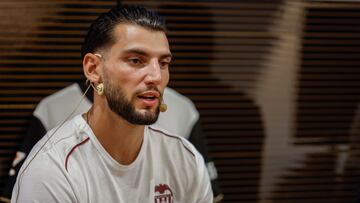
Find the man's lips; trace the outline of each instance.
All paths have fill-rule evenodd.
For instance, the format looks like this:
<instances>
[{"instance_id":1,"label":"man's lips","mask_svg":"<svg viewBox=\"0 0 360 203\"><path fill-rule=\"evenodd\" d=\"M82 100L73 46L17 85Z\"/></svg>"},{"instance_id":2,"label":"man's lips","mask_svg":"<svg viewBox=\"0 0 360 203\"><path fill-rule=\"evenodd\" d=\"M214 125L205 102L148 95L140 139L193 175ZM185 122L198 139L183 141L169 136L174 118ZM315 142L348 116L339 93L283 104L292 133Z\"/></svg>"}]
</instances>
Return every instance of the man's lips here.
<instances>
[{"instance_id":1,"label":"man's lips","mask_svg":"<svg viewBox=\"0 0 360 203\"><path fill-rule=\"evenodd\" d=\"M137 95L138 98L142 100L140 101L146 106L154 106L158 104L159 96L160 98L160 93L157 91L146 91L144 92L143 92Z\"/></svg>"},{"instance_id":2,"label":"man's lips","mask_svg":"<svg viewBox=\"0 0 360 203\"><path fill-rule=\"evenodd\" d=\"M137 95L137 97L141 98L150 99L156 99L160 97L160 93L157 91L147 91L143 92Z\"/></svg>"}]
</instances>

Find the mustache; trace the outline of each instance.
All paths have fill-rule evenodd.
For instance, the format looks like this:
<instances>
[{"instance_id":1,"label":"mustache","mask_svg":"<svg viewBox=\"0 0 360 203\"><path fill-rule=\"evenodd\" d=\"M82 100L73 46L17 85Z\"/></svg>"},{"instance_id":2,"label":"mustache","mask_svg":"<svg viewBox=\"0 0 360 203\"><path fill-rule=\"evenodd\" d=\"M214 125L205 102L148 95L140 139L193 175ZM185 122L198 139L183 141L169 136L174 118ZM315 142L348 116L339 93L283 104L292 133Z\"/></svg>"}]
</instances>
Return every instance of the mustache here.
<instances>
[{"instance_id":1,"label":"mustache","mask_svg":"<svg viewBox=\"0 0 360 203\"><path fill-rule=\"evenodd\" d=\"M161 95L162 97L163 93L157 88L155 87L153 88L149 88L141 90L135 92L135 96L136 95L146 92L151 91L155 91Z\"/></svg>"}]
</instances>

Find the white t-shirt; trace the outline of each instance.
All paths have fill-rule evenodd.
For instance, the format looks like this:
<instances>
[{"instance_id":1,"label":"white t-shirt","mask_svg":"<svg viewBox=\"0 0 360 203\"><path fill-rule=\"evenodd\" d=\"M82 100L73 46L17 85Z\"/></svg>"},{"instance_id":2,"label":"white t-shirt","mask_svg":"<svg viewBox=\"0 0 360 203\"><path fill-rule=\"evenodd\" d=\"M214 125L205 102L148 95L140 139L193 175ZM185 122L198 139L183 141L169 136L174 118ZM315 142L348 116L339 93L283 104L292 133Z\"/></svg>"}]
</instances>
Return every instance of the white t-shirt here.
<instances>
[{"instance_id":1,"label":"white t-shirt","mask_svg":"<svg viewBox=\"0 0 360 203\"><path fill-rule=\"evenodd\" d=\"M48 142L48 138L56 128L48 132L34 147L20 170L13 192L11 202L37 202L62 202L97 203L101 202L116 203L211 203L213 197L209 178L202 157L188 141L183 138L169 134L163 130L150 126L145 126L144 138L140 151L134 162L129 165L122 165L113 159L102 146L82 116L78 115L60 128ZM33 158L45 141L46 143L39 153ZM22 171L28 166L24 173Z\"/></svg>"}]
</instances>

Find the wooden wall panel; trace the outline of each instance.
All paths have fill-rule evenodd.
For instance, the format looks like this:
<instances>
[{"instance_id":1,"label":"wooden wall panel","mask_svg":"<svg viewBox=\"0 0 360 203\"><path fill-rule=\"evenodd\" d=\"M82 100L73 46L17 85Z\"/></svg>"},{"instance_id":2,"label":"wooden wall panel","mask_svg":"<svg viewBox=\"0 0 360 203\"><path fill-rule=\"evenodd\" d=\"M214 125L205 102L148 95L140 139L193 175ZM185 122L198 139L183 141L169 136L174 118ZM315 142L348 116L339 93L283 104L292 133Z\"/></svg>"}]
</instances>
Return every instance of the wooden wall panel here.
<instances>
[{"instance_id":1,"label":"wooden wall panel","mask_svg":"<svg viewBox=\"0 0 360 203\"><path fill-rule=\"evenodd\" d=\"M357 202L359 187L359 161L358 157L359 131L359 90L360 80L359 67L360 51L359 47L360 33L360 2L326 1L307 1L304 5L304 21L301 46L299 64L294 134L290 136L294 154L302 150L302 156L292 164L287 165L272 190L271 202L298 202L325 203L332 202L336 203L351 202Z\"/></svg>"},{"instance_id":2,"label":"wooden wall panel","mask_svg":"<svg viewBox=\"0 0 360 203\"><path fill-rule=\"evenodd\" d=\"M128 4L141 4L156 10L166 17L169 31L168 35L174 57L171 69L171 81L169 85L193 100L200 112L204 129L208 139L210 152L218 169L220 184L225 196L224 202L232 203L249 202L282 202L286 203L311 202L355 202L359 176L358 145L360 111L358 106L360 81L359 60L360 43L359 14L360 4L356 2L296 1L300 4L292 4L285 0L257 1L246 0L238 1L138 1L122 1ZM94 0L90 1L76 0L13 0L0 2L0 117L0 190L6 176L18 144L25 134L29 118L37 103L44 97L82 78L80 47L89 24L100 13L115 5L116 1ZM271 156L266 149L270 145L275 149L281 145L266 138L281 133L285 130L278 126L272 134L267 124L277 120L282 111L269 116L264 109L277 105L278 100L260 94L279 95L277 89L264 93L259 88L274 64L283 68L297 70L295 80L293 110L294 121L286 121L295 127L287 135L289 141L286 150L280 149L281 156ZM286 31L278 28L287 8L291 14L301 7L305 13L304 22L287 19L283 27L303 22L303 29L298 34L301 38L301 49L295 51L299 52L299 64L287 62L288 52L294 52L291 44L279 49L284 42L296 42L283 40L293 36ZM285 165L280 172L272 177L264 175L267 163L275 165ZM299 151L312 148L320 150L311 151L298 155ZM274 77L280 85L287 85L278 77L275 73ZM292 164L286 165L288 159L296 160Z\"/></svg>"}]
</instances>

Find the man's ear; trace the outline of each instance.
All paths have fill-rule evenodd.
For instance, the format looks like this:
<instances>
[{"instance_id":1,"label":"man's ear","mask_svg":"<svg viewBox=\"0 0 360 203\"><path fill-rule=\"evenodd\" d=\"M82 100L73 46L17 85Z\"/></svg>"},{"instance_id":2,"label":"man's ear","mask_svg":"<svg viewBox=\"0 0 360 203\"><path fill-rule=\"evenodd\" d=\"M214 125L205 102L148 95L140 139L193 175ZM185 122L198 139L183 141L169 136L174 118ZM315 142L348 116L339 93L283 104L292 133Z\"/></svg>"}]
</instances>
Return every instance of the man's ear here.
<instances>
[{"instance_id":1,"label":"man's ear","mask_svg":"<svg viewBox=\"0 0 360 203\"><path fill-rule=\"evenodd\" d=\"M85 75L87 79L96 84L102 82L101 78L102 70L100 64L101 60L100 57L96 56L97 55L90 53L88 53L84 56L83 61L83 70Z\"/></svg>"}]
</instances>

